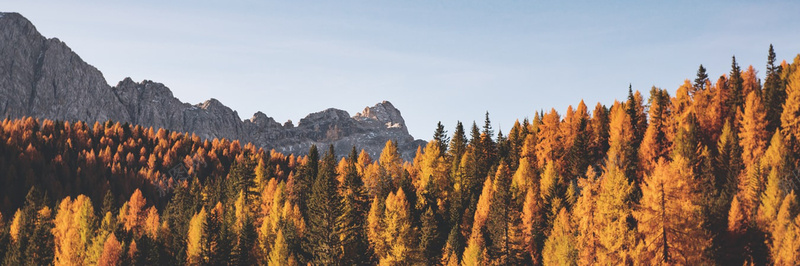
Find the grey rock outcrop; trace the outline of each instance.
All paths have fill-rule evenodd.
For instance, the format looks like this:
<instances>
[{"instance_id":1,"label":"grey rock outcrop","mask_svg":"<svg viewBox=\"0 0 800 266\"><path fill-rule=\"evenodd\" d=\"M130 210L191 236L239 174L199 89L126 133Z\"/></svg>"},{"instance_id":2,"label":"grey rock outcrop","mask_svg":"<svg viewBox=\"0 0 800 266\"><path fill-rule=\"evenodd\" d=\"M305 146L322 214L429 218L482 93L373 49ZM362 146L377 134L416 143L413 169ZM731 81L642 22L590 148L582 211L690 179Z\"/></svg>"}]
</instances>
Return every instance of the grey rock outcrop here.
<instances>
[{"instance_id":1,"label":"grey rock outcrop","mask_svg":"<svg viewBox=\"0 0 800 266\"><path fill-rule=\"evenodd\" d=\"M316 144L323 152L328 144L333 144L339 156L347 155L353 146L365 150L374 157L378 156L388 140L395 140L404 159L411 160L418 146L426 144L421 140L414 140L409 133L399 110L386 100L351 117L345 110L329 109L308 115L295 126L289 121L282 125L260 111L244 122L236 112L213 98L202 103L192 105L181 101L163 84L147 80L138 83L126 78L113 87L109 86L100 71L85 62L60 40L44 38L29 21L17 13L0 13L0 115L13 118L28 116L69 121L83 120L88 122L114 120L182 132L194 133L204 139L219 138L237 139L243 142L251 142L268 150L273 149L284 153L305 154L311 145Z\"/></svg>"}]
</instances>

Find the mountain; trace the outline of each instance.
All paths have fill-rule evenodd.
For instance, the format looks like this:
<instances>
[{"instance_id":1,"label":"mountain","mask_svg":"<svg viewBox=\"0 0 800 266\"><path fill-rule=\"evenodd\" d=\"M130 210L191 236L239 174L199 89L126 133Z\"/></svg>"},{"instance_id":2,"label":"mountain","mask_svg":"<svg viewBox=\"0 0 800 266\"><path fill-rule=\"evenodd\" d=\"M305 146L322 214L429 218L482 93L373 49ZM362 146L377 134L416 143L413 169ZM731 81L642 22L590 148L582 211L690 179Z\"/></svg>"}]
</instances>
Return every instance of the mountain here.
<instances>
[{"instance_id":1,"label":"mountain","mask_svg":"<svg viewBox=\"0 0 800 266\"><path fill-rule=\"evenodd\" d=\"M237 139L244 143L251 142L257 146L285 153L305 154L311 145L316 144L323 152L328 144L333 144L339 156L348 154L352 146L366 150L374 159L378 156L388 140L396 141L402 157L407 160L412 159L418 146L425 146L425 141L414 139L409 133L399 110L387 101L376 104L351 117L345 110L329 109L311 114L300 120L296 127L290 121L283 125L259 111L249 119L243 121L235 111L213 98L198 104L184 103L174 96L169 88L160 83L147 80L138 83L126 78L113 87L109 85L99 70L85 62L63 42L55 38L46 38L39 33L31 22L18 13L0 13L0 115L15 118L27 116L72 121L80 120L90 122L111 120L176 131L193 133L205 139L218 138Z\"/></svg>"}]
</instances>

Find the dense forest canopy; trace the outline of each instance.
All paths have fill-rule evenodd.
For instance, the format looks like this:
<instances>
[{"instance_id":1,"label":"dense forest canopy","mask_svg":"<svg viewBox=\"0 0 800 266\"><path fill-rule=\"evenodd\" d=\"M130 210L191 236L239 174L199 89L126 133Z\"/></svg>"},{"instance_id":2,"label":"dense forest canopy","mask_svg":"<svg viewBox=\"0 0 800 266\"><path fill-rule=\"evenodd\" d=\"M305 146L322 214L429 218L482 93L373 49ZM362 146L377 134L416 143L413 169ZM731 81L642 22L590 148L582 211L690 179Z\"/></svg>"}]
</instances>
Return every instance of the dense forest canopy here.
<instances>
[{"instance_id":1,"label":"dense forest canopy","mask_svg":"<svg viewBox=\"0 0 800 266\"><path fill-rule=\"evenodd\" d=\"M800 261L800 219L796 191L800 181L800 54L790 63L778 63L771 46L763 83L752 66L742 69L733 57L731 71L713 80L701 64L694 80L687 80L672 96L666 89L653 87L647 96L629 87L627 99L606 106L599 103L591 109L582 101L562 114L553 109L516 122L508 133L494 131L487 111L483 125L457 123L451 134L439 123L430 142L419 149L413 161L402 161L394 142L389 141L377 159L354 147L346 158L337 158L332 147L311 147L307 156L287 155L224 139L204 140L194 135L113 122L64 122L30 118L2 121L0 132L0 254L3 264L112 265L365 265L474 265L709 264L740 265L744 263L786 265Z\"/></svg>"}]
</instances>

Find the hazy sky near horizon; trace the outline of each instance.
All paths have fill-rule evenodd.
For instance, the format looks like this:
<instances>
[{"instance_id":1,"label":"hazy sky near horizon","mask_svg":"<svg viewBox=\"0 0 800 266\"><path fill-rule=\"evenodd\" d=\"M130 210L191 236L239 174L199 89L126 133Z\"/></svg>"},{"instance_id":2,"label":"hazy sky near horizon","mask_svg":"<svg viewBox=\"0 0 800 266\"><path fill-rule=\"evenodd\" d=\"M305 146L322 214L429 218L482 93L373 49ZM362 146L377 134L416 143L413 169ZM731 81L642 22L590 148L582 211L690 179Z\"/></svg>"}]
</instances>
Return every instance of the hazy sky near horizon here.
<instances>
[{"instance_id":1,"label":"hazy sky near horizon","mask_svg":"<svg viewBox=\"0 0 800 266\"><path fill-rule=\"evenodd\" d=\"M1 12L18 12L28 18L46 38L58 37L90 64L102 71L110 86L127 77L164 83L180 100L194 104L213 97L237 111L243 120L259 110L281 122L291 119L296 125L305 115L332 107L348 111L352 115L383 100L389 100L401 111L414 138L430 139L437 121L442 121L450 134L459 119L468 128L474 120L480 125L487 110L496 130L507 132L517 118L533 117L534 111L556 109L560 114L583 99L591 109L598 102L608 105L627 96L628 83L647 95L652 86L668 89L672 95L685 79L693 79L699 64L705 65L712 80L729 71L732 54L743 68L753 64L763 80L768 47L772 43L780 60L790 61L800 50L800 21L795 14L800 10L798 1L640 1L601 3L597 1L577 1L569 3L542 1L102 1L4 1Z\"/></svg>"}]
</instances>

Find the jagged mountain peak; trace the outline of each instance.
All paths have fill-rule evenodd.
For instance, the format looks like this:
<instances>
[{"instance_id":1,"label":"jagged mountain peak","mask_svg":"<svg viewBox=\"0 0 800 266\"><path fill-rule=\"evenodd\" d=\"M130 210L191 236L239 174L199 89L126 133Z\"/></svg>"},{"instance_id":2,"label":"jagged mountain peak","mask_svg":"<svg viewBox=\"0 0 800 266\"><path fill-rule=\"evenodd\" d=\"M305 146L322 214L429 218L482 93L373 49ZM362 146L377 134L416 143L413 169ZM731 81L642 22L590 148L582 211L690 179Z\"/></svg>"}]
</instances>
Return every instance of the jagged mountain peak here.
<instances>
[{"instance_id":1,"label":"jagged mountain peak","mask_svg":"<svg viewBox=\"0 0 800 266\"><path fill-rule=\"evenodd\" d=\"M371 107L366 107L363 111L356 114L353 118L354 118L360 121L367 121L372 120L383 125L387 128L398 128L407 132L404 120L399 110L389 101L383 101Z\"/></svg>"},{"instance_id":2,"label":"jagged mountain peak","mask_svg":"<svg viewBox=\"0 0 800 266\"><path fill-rule=\"evenodd\" d=\"M386 100L351 117L347 111L331 108L307 115L295 126L289 121L283 125L259 111L247 120L242 120L238 113L214 98L194 105L180 101L165 84L147 80L135 82L128 76L113 87L109 86L101 72L84 61L63 42L55 38L47 39L38 32L33 24L18 13L0 13L0 115L15 118L28 116L69 121L80 120L90 122L112 120L177 131L194 133L202 138L225 138L254 143L256 146L288 153L305 154L311 145L325 146L334 145L339 156L345 156L353 146L366 150L371 156L378 156L387 140L397 140L402 157L410 161L417 147L426 143L409 135L399 110Z\"/></svg>"}]
</instances>

